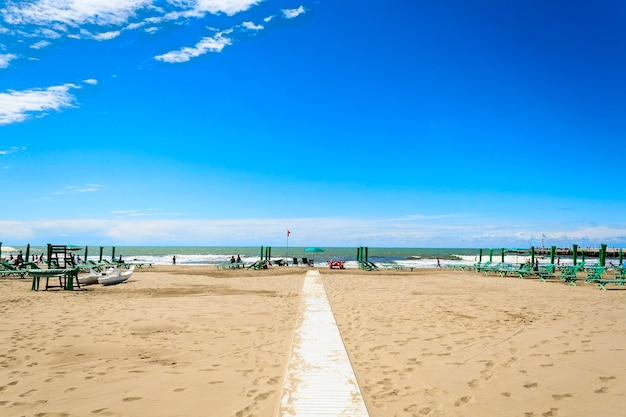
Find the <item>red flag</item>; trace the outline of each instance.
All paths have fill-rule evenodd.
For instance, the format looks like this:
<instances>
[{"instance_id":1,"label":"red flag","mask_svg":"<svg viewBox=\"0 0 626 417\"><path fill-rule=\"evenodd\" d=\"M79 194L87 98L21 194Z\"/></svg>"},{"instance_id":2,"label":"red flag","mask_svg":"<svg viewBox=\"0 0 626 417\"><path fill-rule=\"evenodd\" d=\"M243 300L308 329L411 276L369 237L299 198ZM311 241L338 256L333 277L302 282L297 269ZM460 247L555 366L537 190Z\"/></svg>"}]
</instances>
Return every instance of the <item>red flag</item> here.
<instances>
[{"instance_id":1,"label":"red flag","mask_svg":"<svg viewBox=\"0 0 626 417\"><path fill-rule=\"evenodd\" d=\"M287 236L288 238L291 232L288 230L287 231Z\"/></svg>"}]
</instances>

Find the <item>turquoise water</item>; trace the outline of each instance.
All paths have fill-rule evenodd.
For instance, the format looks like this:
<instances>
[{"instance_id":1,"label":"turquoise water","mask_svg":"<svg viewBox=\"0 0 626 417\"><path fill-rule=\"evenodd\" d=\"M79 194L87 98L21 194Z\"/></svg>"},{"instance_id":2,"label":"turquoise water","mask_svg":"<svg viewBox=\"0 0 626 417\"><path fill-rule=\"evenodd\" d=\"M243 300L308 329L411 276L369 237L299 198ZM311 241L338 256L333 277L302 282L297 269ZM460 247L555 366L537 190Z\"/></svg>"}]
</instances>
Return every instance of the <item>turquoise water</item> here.
<instances>
[{"instance_id":1,"label":"turquoise water","mask_svg":"<svg viewBox=\"0 0 626 417\"><path fill-rule=\"evenodd\" d=\"M226 247L200 246L126 246L108 247L88 246L87 257L92 260L99 261L101 250L103 258L110 259L114 252L116 258L120 256L127 261L148 262L157 265L171 264L175 255L177 264L192 265L212 265L229 261L231 257L239 255L245 263L256 262L261 256L261 247L242 247L230 246ZM368 260L377 264L395 264L415 268L432 268L437 266L438 258L442 266L460 264L470 264L479 260L479 249L467 248L368 248ZM357 247L322 247L323 252L317 253L305 252L306 247L271 247L271 260L288 259L290 263L294 257L301 261L303 257L314 260L316 266L325 266L329 259L342 260L348 268L356 268ZM518 253L506 252L504 262L514 264L524 263L529 257L529 251ZM38 255L47 251L46 246L31 246L30 254ZM501 250L493 251L493 261L499 263L502 259ZM84 260L85 254L85 246L72 253ZM489 260L489 250L483 250L482 261ZM546 256L537 256L541 264L549 263ZM26 253L26 246L13 246L17 249ZM562 257L561 262L567 264L571 258ZM264 257L268 248L262 248ZM8 256L3 250L3 256Z\"/></svg>"},{"instance_id":2,"label":"turquoise water","mask_svg":"<svg viewBox=\"0 0 626 417\"><path fill-rule=\"evenodd\" d=\"M172 258L176 256L177 264L216 264L228 261L230 257L239 255L246 262L255 262L261 255L261 247L230 247L178 246L119 246L115 247L102 247L102 257L110 260L114 250L115 258L121 255L123 259L128 261L133 260L158 264L172 264ZM419 267L431 267L436 266L436 259L440 258L441 262L463 262L467 260L473 260L477 255L478 249L456 248L368 248L368 260L377 263L400 263L408 266ZM339 247L323 247L323 252L317 253L305 252L305 247L283 247L270 247L272 259L287 259L291 261L295 256L299 261L304 257L315 260L316 265L325 264L328 259L339 259L345 261L348 267L352 266L356 267L357 248ZM100 246L88 246L87 255L89 259L99 260L101 251ZM43 246L31 246L29 255L46 253L47 248ZM72 252L83 259L85 255L85 248ZM13 246L25 253L27 247ZM264 256L268 248L263 248Z\"/></svg>"}]
</instances>

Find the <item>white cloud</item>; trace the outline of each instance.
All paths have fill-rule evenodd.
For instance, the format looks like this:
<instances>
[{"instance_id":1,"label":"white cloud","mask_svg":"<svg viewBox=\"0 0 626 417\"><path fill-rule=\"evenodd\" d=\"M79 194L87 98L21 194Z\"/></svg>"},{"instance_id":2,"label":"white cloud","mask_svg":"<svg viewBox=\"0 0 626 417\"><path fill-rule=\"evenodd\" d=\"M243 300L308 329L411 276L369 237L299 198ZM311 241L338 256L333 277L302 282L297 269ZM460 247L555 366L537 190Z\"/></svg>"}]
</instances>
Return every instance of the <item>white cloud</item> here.
<instances>
[{"instance_id":1,"label":"white cloud","mask_svg":"<svg viewBox=\"0 0 626 417\"><path fill-rule=\"evenodd\" d=\"M99 82L95 79L87 79L83 80L84 83L92 85L97 85L98 83Z\"/></svg>"},{"instance_id":2,"label":"white cloud","mask_svg":"<svg viewBox=\"0 0 626 417\"><path fill-rule=\"evenodd\" d=\"M11 61L17 58L17 55L13 54L0 54L0 68L7 68L9 65L10 61Z\"/></svg>"},{"instance_id":3,"label":"white cloud","mask_svg":"<svg viewBox=\"0 0 626 417\"><path fill-rule=\"evenodd\" d=\"M16 152L20 151L20 148L16 146L13 146L8 149L3 149L5 150L0 149L0 155L7 155L15 153L18 153ZM21 150L25 150L24 146Z\"/></svg>"},{"instance_id":4,"label":"white cloud","mask_svg":"<svg viewBox=\"0 0 626 417\"><path fill-rule=\"evenodd\" d=\"M112 219L55 219L20 221L0 221L0 227L6 240L22 240L30 236L44 237L67 234L77 241L89 240L120 245L142 244L225 245L284 245L284 230L291 230L290 245L298 246L323 245L356 247L365 244L374 247L392 246L397 247L528 247L541 241L541 232L531 227L524 228L523 236L518 236L519 230L514 230L507 224L485 224L480 221L464 221L463 225L451 224L447 221L435 222L418 222L396 219L318 218L296 218L274 219L261 218L221 219L179 219L149 210L114 210ZM592 247L604 242L612 247L626 242L626 224L618 227L597 226L573 227L549 233L550 243L563 247L576 243L583 244L591 242ZM74 192L80 188L71 188Z\"/></svg>"},{"instance_id":5,"label":"white cloud","mask_svg":"<svg viewBox=\"0 0 626 417\"><path fill-rule=\"evenodd\" d=\"M59 23L70 26L79 26L85 24L91 24L107 26L125 24L139 9L151 6L152 0L66 0L62 1L56 0L37 0L27 5L11 3L0 11L4 16L6 22L13 25L26 24L46 25L52 23Z\"/></svg>"},{"instance_id":6,"label":"white cloud","mask_svg":"<svg viewBox=\"0 0 626 417\"><path fill-rule=\"evenodd\" d=\"M190 15L202 16L206 13L216 14L221 13L231 16L249 9L258 4L263 0L174 0L169 2L182 6L181 8L186 9Z\"/></svg>"},{"instance_id":7,"label":"white cloud","mask_svg":"<svg viewBox=\"0 0 626 417\"><path fill-rule=\"evenodd\" d=\"M247 29L252 30L260 30L264 29L264 26L260 25L256 25L252 22L249 22L247 21L242 23L242 26Z\"/></svg>"},{"instance_id":8,"label":"white cloud","mask_svg":"<svg viewBox=\"0 0 626 417\"><path fill-rule=\"evenodd\" d=\"M31 49L42 49L50 45L50 42L43 40L38 42L37 42L30 46Z\"/></svg>"},{"instance_id":9,"label":"white cloud","mask_svg":"<svg viewBox=\"0 0 626 417\"><path fill-rule=\"evenodd\" d=\"M0 125L9 124L26 120L31 115L42 115L49 111L58 111L64 108L74 106L75 97L70 92L71 89L81 88L73 84L65 84L41 89L34 89L19 91L14 91L10 90L6 93L0 93Z\"/></svg>"},{"instance_id":10,"label":"white cloud","mask_svg":"<svg viewBox=\"0 0 626 417\"><path fill-rule=\"evenodd\" d=\"M155 59L161 61L171 63L177 63L186 62L193 58L203 55L209 52L221 52L225 46L231 45L232 43L231 39L223 36L226 32L221 32L211 37L206 37L202 39L193 47L186 47L160 55L156 56Z\"/></svg>"},{"instance_id":11,"label":"white cloud","mask_svg":"<svg viewBox=\"0 0 626 417\"><path fill-rule=\"evenodd\" d=\"M288 19L292 19L306 12L303 6L299 6L298 8L294 9L286 9L282 10L284 16Z\"/></svg>"},{"instance_id":12,"label":"white cloud","mask_svg":"<svg viewBox=\"0 0 626 417\"><path fill-rule=\"evenodd\" d=\"M111 31L107 32L100 33L93 35L93 39L98 40L108 40L113 39L119 36L120 36L121 32L119 31Z\"/></svg>"}]
</instances>

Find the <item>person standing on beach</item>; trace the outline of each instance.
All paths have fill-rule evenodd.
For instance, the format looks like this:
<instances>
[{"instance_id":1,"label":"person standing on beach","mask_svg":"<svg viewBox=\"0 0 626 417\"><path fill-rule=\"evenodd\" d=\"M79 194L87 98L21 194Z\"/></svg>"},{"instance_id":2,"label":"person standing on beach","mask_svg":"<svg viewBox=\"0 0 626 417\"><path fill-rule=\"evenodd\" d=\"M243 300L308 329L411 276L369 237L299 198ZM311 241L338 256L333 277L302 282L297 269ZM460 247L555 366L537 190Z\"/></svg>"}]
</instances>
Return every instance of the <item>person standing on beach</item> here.
<instances>
[{"instance_id":1,"label":"person standing on beach","mask_svg":"<svg viewBox=\"0 0 626 417\"><path fill-rule=\"evenodd\" d=\"M441 259L437 258L437 268L441 268L440 260Z\"/></svg>"},{"instance_id":2,"label":"person standing on beach","mask_svg":"<svg viewBox=\"0 0 626 417\"><path fill-rule=\"evenodd\" d=\"M172 259L172 264L175 265L176 263L176 255L174 255Z\"/></svg>"}]
</instances>

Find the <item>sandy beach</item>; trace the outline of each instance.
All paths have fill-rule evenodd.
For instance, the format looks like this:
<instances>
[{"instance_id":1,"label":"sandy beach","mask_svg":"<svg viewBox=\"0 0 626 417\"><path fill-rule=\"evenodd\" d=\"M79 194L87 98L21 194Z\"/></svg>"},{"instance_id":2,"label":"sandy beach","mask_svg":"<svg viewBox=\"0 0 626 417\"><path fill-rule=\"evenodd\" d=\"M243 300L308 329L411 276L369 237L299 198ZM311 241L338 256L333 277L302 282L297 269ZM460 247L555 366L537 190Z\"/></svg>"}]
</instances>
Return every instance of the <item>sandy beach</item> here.
<instances>
[{"instance_id":1,"label":"sandy beach","mask_svg":"<svg viewBox=\"0 0 626 417\"><path fill-rule=\"evenodd\" d=\"M138 270L128 282L112 287L91 286L75 291L30 291L30 279L0 278L0 416L205 416L276 417L300 305L302 288L307 267L288 267L257 271L220 271L206 266L175 266ZM603 291L592 285L569 286L563 283L479 275L472 272L425 269L375 272L320 269L327 296L371 417L412 416L546 416L622 416L626 393L626 287Z\"/></svg>"}]
</instances>

